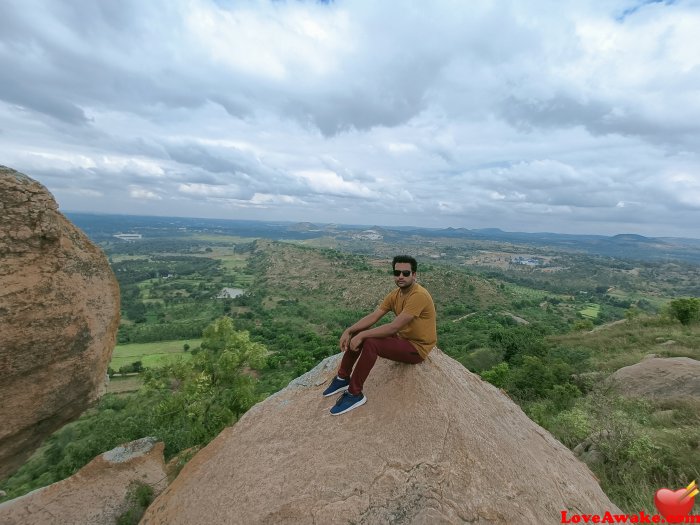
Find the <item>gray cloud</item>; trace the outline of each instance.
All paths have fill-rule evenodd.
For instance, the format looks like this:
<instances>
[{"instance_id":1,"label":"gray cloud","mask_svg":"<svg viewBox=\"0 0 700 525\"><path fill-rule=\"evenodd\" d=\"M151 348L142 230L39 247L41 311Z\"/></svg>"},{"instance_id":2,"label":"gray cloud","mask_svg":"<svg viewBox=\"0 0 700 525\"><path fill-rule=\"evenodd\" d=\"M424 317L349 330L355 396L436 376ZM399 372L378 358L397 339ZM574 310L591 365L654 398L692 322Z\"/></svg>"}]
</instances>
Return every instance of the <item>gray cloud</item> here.
<instances>
[{"instance_id":1,"label":"gray cloud","mask_svg":"<svg viewBox=\"0 0 700 525\"><path fill-rule=\"evenodd\" d=\"M369 2L260 2L245 4L208 0L135 2L11 0L0 4L0 153L3 163L29 173L54 191L63 209L362 223L406 224L613 233L624 230L638 233L692 235L700 218L700 43L695 36L700 17L698 2L573 1L514 4L477 1L462 5L440 0L427 7Z\"/></svg>"}]
</instances>

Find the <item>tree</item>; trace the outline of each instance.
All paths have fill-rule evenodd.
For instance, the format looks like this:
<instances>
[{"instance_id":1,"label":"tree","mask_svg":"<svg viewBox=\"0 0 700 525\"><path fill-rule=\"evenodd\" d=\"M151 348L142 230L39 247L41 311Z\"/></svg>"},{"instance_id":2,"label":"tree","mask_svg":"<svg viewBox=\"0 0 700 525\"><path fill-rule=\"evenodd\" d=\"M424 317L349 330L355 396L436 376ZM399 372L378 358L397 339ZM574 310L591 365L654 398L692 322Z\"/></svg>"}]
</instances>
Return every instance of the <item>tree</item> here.
<instances>
[{"instance_id":1,"label":"tree","mask_svg":"<svg viewBox=\"0 0 700 525\"><path fill-rule=\"evenodd\" d=\"M508 363L516 361L526 355L544 355L546 352L546 345L544 341L544 332L540 327L530 326L517 326L502 328L493 331L490 335L490 340L493 345L504 352L504 358Z\"/></svg>"},{"instance_id":2,"label":"tree","mask_svg":"<svg viewBox=\"0 0 700 525\"><path fill-rule=\"evenodd\" d=\"M481 377L495 386L500 388L504 388L508 382L510 370L508 364L504 362L502 362L488 370L481 373Z\"/></svg>"},{"instance_id":3,"label":"tree","mask_svg":"<svg viewBox=\"0 0 700 525\"><path fill-rule=\"evenodd\" d=\"M700 298L680 298L672 300L669 304L669 311L671 316L679 320L682 324L686 325L696 321L700 320Z\"/></svg>"}]
</instances>

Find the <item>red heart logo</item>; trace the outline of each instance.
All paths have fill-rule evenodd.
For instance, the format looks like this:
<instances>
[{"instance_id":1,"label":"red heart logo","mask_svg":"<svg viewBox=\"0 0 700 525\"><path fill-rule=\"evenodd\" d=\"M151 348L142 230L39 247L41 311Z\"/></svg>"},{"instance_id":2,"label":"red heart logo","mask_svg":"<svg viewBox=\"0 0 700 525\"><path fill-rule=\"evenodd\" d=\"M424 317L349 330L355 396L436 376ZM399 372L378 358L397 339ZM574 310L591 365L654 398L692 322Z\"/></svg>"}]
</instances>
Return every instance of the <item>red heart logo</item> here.
<instances>
[{"instance_id":1,"label":"red heart logo","mask_svg":"<svg viewBox=\"0 0 700 525\"><path fill-rule=\"evenodd\" d=\"M690 497L690 491L684 488L673 491L669 489L663 488L655 492L654 501L655 505L661 515L670 523L679 523L683 522L683 518L688 515L694 504L694 497Z\"/></svg>"}]
</instances>

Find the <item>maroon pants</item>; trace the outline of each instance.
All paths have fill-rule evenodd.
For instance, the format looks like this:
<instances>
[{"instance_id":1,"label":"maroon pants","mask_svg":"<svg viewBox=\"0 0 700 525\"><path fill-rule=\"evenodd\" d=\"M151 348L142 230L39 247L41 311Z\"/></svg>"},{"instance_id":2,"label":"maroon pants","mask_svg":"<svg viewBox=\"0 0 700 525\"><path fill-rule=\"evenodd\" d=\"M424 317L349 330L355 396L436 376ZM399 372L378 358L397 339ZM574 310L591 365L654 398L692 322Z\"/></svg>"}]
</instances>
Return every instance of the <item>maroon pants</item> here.
<instances>
[{"instance_id":1,"label":"maroon pants","mask_svg":"<svg viewBox=\"0 0 700 525\"><path fill-rule=\"evenodd\" d=\"M386 338L369 338L364 340L360 351L348 350L344 353L338 373L341 378L350 378L349 392L354 395L361 393L363 385L376 361L378 356L394 361L412 364L421 363L423 359L413 345L406 340L394 337ZM353 367L356 363L355 369L353 373Z\"/></svg>"}]
</instances>

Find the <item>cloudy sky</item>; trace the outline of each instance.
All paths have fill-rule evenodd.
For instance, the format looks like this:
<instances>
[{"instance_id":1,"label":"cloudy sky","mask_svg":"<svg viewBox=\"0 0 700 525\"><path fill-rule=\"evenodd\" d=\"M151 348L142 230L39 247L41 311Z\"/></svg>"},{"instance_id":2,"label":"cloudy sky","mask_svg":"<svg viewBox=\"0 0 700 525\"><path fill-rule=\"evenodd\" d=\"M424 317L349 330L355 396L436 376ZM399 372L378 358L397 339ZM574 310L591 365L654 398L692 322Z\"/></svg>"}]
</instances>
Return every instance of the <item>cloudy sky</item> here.
<instances>
[{"instance_id":1,"label":"cloudy sky","mask_svg":"<svg viewBox=\"0 0 700 525\"><path fill-rule=\"evenodd\" d=\"M700 236L700 1L580 0L454 0L381 2L374 0L297 1L175 0L2 0L0 8L0 163L28 174L50 188L63 211L90 211L135 214L467 228L498 227L511 231Z\"/></svg>"}]
</instances>

